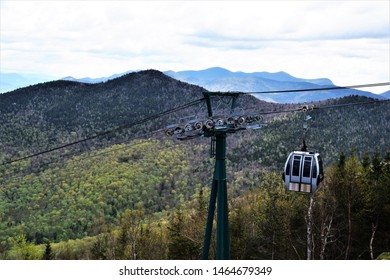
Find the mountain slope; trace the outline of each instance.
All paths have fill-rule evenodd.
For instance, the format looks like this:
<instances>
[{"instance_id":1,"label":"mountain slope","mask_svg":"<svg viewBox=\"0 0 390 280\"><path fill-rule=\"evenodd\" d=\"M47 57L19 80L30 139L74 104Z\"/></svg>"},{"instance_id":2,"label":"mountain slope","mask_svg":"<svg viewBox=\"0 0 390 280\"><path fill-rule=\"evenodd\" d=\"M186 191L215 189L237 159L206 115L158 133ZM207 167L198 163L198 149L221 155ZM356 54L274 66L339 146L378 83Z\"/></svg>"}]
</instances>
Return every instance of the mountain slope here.
<instances>
[{"instance_id":1,"label":"mountain slope","mask_svg":"<svg viewBox=\"0 0 390 280\"><path fill-rule=\"evenodd\" d=\"M381 96L385 98L390 99L390 89L389 91L382 93Z\"/></svg>"},{"instance_id":2,"label":"mountain slope","mask_svg":"<svg viewBox=\"0 0 390 280\"><path fill-rule=\"evenodd\" d=\"M125 125L146 117L202 97L202 88L184 83L173 79L157 71L151 70L135 73L131 73L104 83L94 84L89 84L67 81L56 81L32 86L20 89L0 95L0 127L2 132L0 136L0 151L7 155L21 155L48 148L72 141L120 126ZM162 128L162 120L151 127L138 128L132 132L148 132L154 129ZM132 130L124 131L123 137L131 135Z\"/></svg>"}]
</instances>

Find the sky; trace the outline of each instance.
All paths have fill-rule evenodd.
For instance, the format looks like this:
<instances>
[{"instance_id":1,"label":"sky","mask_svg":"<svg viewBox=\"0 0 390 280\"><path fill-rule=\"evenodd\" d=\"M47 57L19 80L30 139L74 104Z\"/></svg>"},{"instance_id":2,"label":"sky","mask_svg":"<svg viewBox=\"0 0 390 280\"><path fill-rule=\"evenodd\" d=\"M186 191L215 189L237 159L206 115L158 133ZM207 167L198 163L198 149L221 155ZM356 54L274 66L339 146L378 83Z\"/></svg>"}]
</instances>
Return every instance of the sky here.
<instances>
[{"instance_id":1,"label":"sky","mask_svg":"<svg viewBox=\"0 0 390 280\"><path fill-rule=\"evenodd\" d=\"M322 1L152 1L46 1L1 0L0 36L0 73L26 73L45 74L57 77L72 76L78 78L88 77L95 78L133 70L156 69L162 71L199 70L218 66L234 71L252 72L263 71L273 72L284 71L298 78L329 78L339 86L385 82L390 81L390 1L361 1L357 0L341 1L332 0ZM367 89L378 93L386 91L389 87Z\"/></svg>"}]
</instances>

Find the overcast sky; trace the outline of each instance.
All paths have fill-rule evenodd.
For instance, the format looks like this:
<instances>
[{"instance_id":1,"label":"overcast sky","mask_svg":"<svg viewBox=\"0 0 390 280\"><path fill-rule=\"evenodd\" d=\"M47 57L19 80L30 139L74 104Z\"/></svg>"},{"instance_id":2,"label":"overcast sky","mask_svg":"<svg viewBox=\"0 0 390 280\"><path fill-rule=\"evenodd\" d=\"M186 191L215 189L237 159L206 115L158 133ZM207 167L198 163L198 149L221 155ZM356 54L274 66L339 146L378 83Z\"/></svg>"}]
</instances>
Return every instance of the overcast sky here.
<instances>
[{"instance_id":1,"label":"overcast sky","mask_svg":"<svg viewBox=\"0 0 390 280\"><path fill-rule=\"evenodd\" d=\"M390 1L197 1L1 1L1 72L49 74L58 77L73 76L78 78L87 77L101 77L132 70L144 69L173 70L198 70L218 66L234 71L252 72L257 71L277 72L284 71L299 78L330 78L336 85L349 85L390 81ZM370 91L383 92L390 87L381 87Z\"/></svg>"}]
</instances>

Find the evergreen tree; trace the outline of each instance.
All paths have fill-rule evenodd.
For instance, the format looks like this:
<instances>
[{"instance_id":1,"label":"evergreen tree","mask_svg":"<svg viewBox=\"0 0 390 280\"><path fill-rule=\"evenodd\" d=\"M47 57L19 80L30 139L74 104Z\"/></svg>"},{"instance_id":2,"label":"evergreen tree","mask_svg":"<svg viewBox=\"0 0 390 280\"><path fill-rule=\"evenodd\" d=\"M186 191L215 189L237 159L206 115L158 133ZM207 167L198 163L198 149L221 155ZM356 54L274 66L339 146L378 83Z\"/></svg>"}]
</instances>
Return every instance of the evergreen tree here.
<instances>
[{"instance_id":1,"label":"evergreen tree","mask_svg":"<svg viewBox=\"0 0 390 280\"><path fill-rule=\"evenodd\" d=\"M45 245L45 249L42 259L45 260L53 260L54 258L54 254L53 254L50 242L48 241Z\"/></svg>"},{"instance_id":2,"label":"evergreen tree","mask_svg":"<svg viewBox=\"0 0 390 280\"><path fill-rule=\"evenodd\" d=\"M186 226L184 213L179 209L174 215L168 228L169 232L168 255L168 259L188 260L189 259L199 259L201 251L199 245L196 241L186 234ZM191 224L192 227L196 225Z\"/></svg>"}]
</instances>

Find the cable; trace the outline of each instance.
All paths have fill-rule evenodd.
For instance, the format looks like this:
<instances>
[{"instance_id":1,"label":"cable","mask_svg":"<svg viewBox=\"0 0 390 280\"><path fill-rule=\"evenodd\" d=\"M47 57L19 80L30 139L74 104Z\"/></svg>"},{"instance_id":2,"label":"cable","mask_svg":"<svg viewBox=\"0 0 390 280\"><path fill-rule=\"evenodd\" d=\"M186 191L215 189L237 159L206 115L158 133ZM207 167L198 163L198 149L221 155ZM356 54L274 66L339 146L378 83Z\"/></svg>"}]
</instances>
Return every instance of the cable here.
<instances>
[{"instance_id":1,"label":"cable","mask_svg":"<svg viewBox=\"0 0 390 280\"><path fill-rule=\"evenodd\" d=\"M390 100L390 99L386 99L382 100L375 100L363 102L350 103L340 104L331 105L318 107L314 107L313 109L324 109L340 107L345 107L359 105L370 104L374 103L389 102Z\"/></svg>"},{"instance_id":2,"label":"cable","mask_svg":"<svg viewBox=\"0 0 390 280\"><path fill-rule=\"evenodd\" d=\"M352 106L369 104L381 102L385 102L390 101L390 99L385 99L387 100L379 100L363 102L350 103L340 104L325 106L317 107L313 107L314 110L325 109L329 109L339 107L347 107ZM296 108L288 110L283 110L271 112L263 112L259 113L260 115L271 114L285 113L292 112L297 112L302 110L302 107L298 107L300 108ZM164 131L164 129L161 129L141 135L138 137L129 139L129 140L125 142L137 140L144 138L149 137L155 134L157 134ZM95 154L91 156L84 156L79 159L90 158L100 156L106 154L120 150L127 148L125 147L122 147L115 149L105 152ZM122 144L124 143L119 143Z\"/></svg>"},{"instance_id":3,"label":"cable","mask_svg":"<svg viewBox=\"0 0 390 280\"><path fill-rule=\"evenodd\" d=\"M374 87L390 85L390 82L384 82L382 83L366 84L347 86L336 86L330 87L314 88L300 89L286 90L266 91L243 92L235 92L233 93L242 94L265 94L280 93L301 92L314 91L333 90L352 89L357 88ZM222 93L220 92L207 92L210 93ZM225 92L228 93L232 93L230 92Z\"/></svg>"},{"instance_id":4,"label":"cable","mask_svg":"<svg viewBox=\"0 0 390 280\"><path fill-rule=\"evenodd\" d=\"M78 160L82 160L88 158L92 158L100 156L114 152L128 148L127 146L123 146L125 147L121 147L107 151L103 152L100 152L92 155L82 156L79 158L78 159ZM158 130L141 135L142 136L132 138L122 143L116 144L118 145L122 145L126 143L127 142L135 141L136 140L140 140L140 139L149 137L153 135L164 131L164 129L160 129ZM54 161L51 162L47 164L50 164L56 162ZM72 154L71 156L73 156Z\"/></svg>"},{"instance_id":5,"label":"cable","mask_svg":"<svg viewBox=\"0 0 390 280\"><path fill-rule=\"evenodd\" d=\"M127 149L132 146L131 142L144 139L149 138L155 135L164 131L164 129L159 129L154 131L143 134L136 137L131 138L121 143L117 143L116 145L125 145L120 147L108 150L109 151L94 151L94 153L90 154L91 151L87 151L87 155L83 154L75 159L79 162L83 161L83 160L102 156L116 152ZM34 167L37 171L31 171L26 173L22 173L29 168L20 169L17 171L13 171L13 175L1 178L3 181L8 179L16 175L16 174L20 174L25 175L34 172L39 172L45 171L40 169L53 164L60 164L56 166L64 166L66 163L62 160L74 158L78 153L70 153L68 154L62 155L60 159L53 160L48 162L42 163ZM138 159L134 162L153 162L151 161L146 161L143 159ZM106 147L101 150L108 149Z\"/></svg>"},{"instance_id":6,"label":"cable","mask_svg":"<svg viewBox=\"0 0 390 280\"><path fill-rule=\"evenodd\" d=\"M390 101L390 99L386 99L384 100L375 100L363 102L348 103L331 105L318 107L313 107L308 110L316 110L329 109L343 107L355 106L362 105L377 103L382 103ZM120 147L112 150L98 153L92 155L88 155L80 157L79 160L84 160L82 159L97 157L127 148L127 146L123 146L125 147ZM302 111L302 107L297 108L284 110L264 112L260 112L259 115L275 114L284 113L297 112ZM163 128L155 131L143 134L137 137L132 138L120 144L123 144L129 141L133 141L139 139L146 138L163 131ZM37 167L41 168L48 165L58 162L58 160L54 160L46 163L41 164ZM77 154L71 153L69 154L60 156L64 159L72 157ZM171 110L176 110L188 104L186 104L173 109ZM31 155L30 157L34 157L42 154L42 152L35 155ZM15 162L23 159L24 158L12 161ZM5 165L9 163L4 163L0 165ZM158 114L165 114L165 112ZM82 142L81 140L76 142ZM73 144L76 144L74 141ZM73 143L68 143L71 144Z\"/></svg>"},{"instance_id":7,"label":"cable","mask_svg":"<svg viewBox=\"0 0 390 280\"><path fill-rule=\"evenodd\" d=\"M120 126L116 128L99 133L86 138L69 143L59 146L46 150L19 158L5 162L1 163L0 166L8 165L13 163L48 153L58 150L84 142L90 140L103 136L107 135L114 132L130 128L134 126L139 125L144 123L161 117L165 115L179 111L198 104L202 102L206 99L202 98L179 106L162 112L145 118L126 125Z\"/></svg>"},{"instance_id":8,"label":"cable","mask_svg":"<svg viewBox=\"0 0 390 280\"><path fill-rule=\"evenodd\" d=\"M329 109L339 107L345 107L352 106L369 104L378 103L389 102L390 100L390 99L385 99L383 100L377 100L362 102L351 103L339 104L325 106L315 107L309 108L309 110L314 109L312 110L316 110ZM259 112L260 115L275 114L282 113L297 112L302 110L302 107L297 108L284 110L275 111L263 112Z\"/></svg>"},{"instance_id":9,"label":"cable","mask_svg":"<svg viewBox=\"0 0 390 280\"><path fill-rule=\"evenodd\" d=\"M76 160L80 161L88 158L92 158L102 156L108 154L128 148L128 145L125 146L113 149L108 151L103 152L99 152L92 154L88 153L92 151L86 151L87 155L84 154ZM55 164L61 163L60 160L70 159L71 158L78 155L76 154L78 153L71 153L73 152L63 155L62 154L60 159L58 159L58 158L54 160L36 165L35 168L41 172L40 168L41 169L52 164L57 163ZM139 140L141 139L150 137L163 131L165 130L161 129L160 129L155 131L146 133L142 135L128 139L125 141L121 143L116 143L117 145L121 145L129 143L133 141ZM18 171L14 171L14 173L16 172L19 174L23 172L26 168L22 169L24 170L20 169ZM107 148L102 148L104 149L108 148L106 147Z\"/></svg>"},{"instance_id":10,"label":"cable","mask_svg":"<svg viewBox=\"0 0 390 280\"><path fill-rule=\"evenodd\" d=\"M204 97L199 99L168 110L162 112L123 126L120 126L116 128L96 134L92 136L73 142L67 144L43 151L2 163L0 165L1 166L7 165L16 162L24 160L41 155L58 150L77 144L90 140L103 136L107 135L113 132L133 127L134 126L145 123L145 122L156 119L168 114L173 113L178 111L198 104L204 101L206 99ZM256 94L271 93L294 92L310 91L333 90L337 90L349 88L356 88L369 87L390 85L390 82L383 82L385 83L366 84L350 86L338 87L317 88L307 89L285 90L276 91L260 92L236 92L242 94ZM388 99L384 100L380 100L374 101L362 102L351 104L344 104L332 105L325 107L315 107L312 109L322 109L329 108L346 106L350 106L380 102L389 101ZM301 107L296 109L286 110L258 113L263 115L268 114L288 113L289 112L300 111Z\"/></svg>"}]
</instances>

